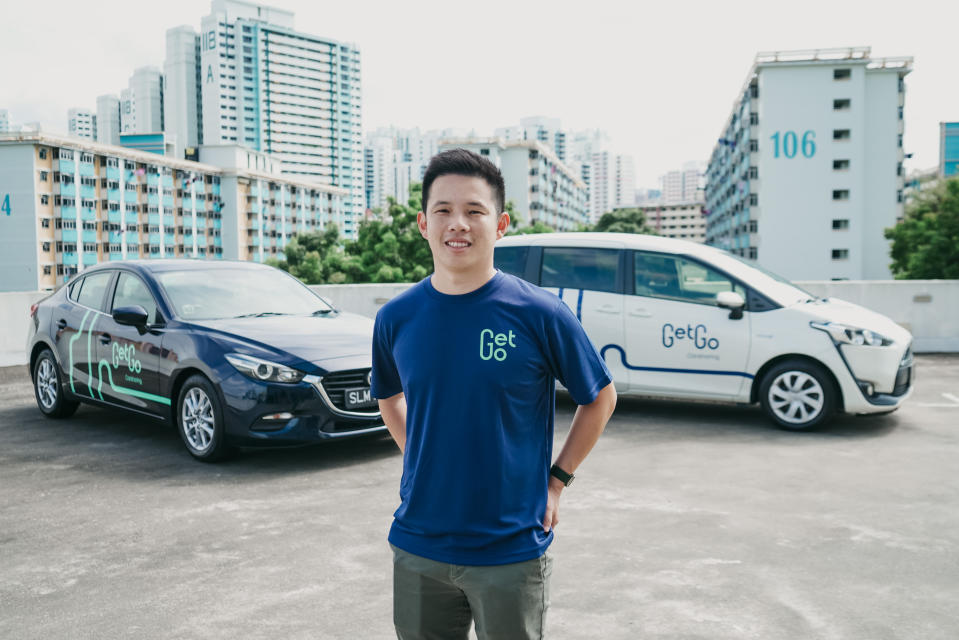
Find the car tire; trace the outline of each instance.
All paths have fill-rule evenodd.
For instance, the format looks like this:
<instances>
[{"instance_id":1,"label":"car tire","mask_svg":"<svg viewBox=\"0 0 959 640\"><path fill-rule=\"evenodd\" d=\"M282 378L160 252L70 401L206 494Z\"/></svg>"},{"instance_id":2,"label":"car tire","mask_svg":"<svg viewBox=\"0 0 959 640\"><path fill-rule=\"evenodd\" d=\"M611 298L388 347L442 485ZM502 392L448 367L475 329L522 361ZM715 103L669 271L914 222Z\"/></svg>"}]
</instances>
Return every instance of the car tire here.
<instances>
[{"instance_id":1,"label":"car tire","mask_svg":"<svg viewBox=\"0 0 959 640\"><path fill-rule=\"evenodd\" d=\"M836 411L839 393L832 379L822 367L814 363L799 359L790 359L777 364L767 371L762 380L759 393L760 404L768 417L782 429L793 431L802 431L814 429L822 426L830 420Z\"/></svg>"},{"instance_id":2,"label":"car tire","mask_svg":"<svg viewBox=\"0 0 959 640\"><path fill-rule=\"evenodd\" d=\"M178 396L176 408L176 425L181 438L190 454L196 459L205 462L214 462L223 460L235 453L235 448L229 445L226 439L223 412L214 385L203 375L192 375L183 385Z\"/></svg>"},{"instance_id":3,"label":"car tire","mask_svg":"<svg viewBox=\"0 0 959 640\"><path fill-rule=\"evenodd\" d=\"M38 407L43 415L49 418L57 419L70 417L75 413L80 403L65 396L65 391L62 383L63 377L62 372L52 352L48 349L44 349L39 355L34 365L33 376L33 386Z\"/></svg>"}]
</instances>

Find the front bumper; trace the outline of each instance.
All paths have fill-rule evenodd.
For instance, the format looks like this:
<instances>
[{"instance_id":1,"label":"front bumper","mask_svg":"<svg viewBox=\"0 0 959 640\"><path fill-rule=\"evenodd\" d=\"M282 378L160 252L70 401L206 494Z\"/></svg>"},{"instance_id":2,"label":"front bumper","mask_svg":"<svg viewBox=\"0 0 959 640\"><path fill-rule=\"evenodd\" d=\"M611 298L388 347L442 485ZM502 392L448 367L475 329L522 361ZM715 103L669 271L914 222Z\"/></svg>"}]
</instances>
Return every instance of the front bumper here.
<instances>
[{"instance_id":1,"label":"front bumper","mask_svg":"<svg viewBox=\"0 0 959 640\"><path fill-rule=\"evenodd\" d=\"M903 351L902 346L895 350L878 347L867 347L836 344L837 350L858 391L858 396L845 398L846 410L855 413L867 413L886 412L896 408L911 395L915 374L915 363L910 343Z\"/></svg>"},{"instance_id":2,"label":"front bumper","mask_svg":"<svg viewBox=\"0 0 959 640\"><path fill-rule=\"evenodd\" d=\"M336 405L324 388L318 376L308 376L299 384L287 384L255 381L238 372L222 381L221 390L225 404L224 410L227 436L232 443L241 446L273 446L296 445L382 433L387 431L379 412L374 410L350 411Z\"/></svg>"}]
</instances>

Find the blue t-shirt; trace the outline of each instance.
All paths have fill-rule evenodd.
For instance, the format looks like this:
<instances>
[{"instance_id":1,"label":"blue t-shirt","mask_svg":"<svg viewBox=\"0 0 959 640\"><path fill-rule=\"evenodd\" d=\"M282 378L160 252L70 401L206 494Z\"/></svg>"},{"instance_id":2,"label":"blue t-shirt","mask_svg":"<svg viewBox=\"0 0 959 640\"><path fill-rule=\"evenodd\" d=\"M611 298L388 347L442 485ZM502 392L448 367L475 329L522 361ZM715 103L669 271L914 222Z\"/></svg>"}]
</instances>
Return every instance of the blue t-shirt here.
<instances>
[{"instance_id":1,"label":"blue t-shirt","mask_svg":"<svg viewBox=\"0 0 959 640\"><path fill-rule=\"evenodd\" d=\"M555 379L564 384L577 404L589 404L613 378L574 315L557 296L516 277L499 272L479 289L459 296L437 292L428 277L387 303L377 314L373 342L372 396L383 400L403 391L407 404L406 441L400 490L401 504L395 513L388 541L407 552L438 561L464 565L497 565L539 558L552 541L552 532L543 532L553 437Z\"/></svg>"}]
</instances>

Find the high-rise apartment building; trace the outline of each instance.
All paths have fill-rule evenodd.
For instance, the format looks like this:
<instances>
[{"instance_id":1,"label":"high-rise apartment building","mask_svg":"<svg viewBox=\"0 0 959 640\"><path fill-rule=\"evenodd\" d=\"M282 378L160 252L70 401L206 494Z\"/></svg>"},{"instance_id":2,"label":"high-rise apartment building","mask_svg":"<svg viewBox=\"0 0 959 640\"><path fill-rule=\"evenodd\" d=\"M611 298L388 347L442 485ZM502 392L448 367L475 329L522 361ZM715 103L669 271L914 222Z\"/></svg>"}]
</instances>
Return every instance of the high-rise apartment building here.
<instances>
[{"instance_id":1,"label":"high-rise apartment building","mask_svg":"<svg viewBox=\"0 0 959 640\"><path fill-rule=\"evenodd\" d=\"M559 119L539 116L521 118L519 126L502 127L494 130L494 136L506 141L521 140L536 140L553 150L559 160L565 163L567 159L567 133L563 130Z\"/></svg>"},{"instance_id":2,"label":"high-rise apartment building","mask_svg":"<svg viewBox=\"0 0 959 640\"><path fill-rule=\"evenodd\" d=\"M605 149L592 154L588 165L590 170L589 189L589 199L590 219L594 222L605 213L617 208L630 207L635 204L635 172L633 159L631 156L616 154Z\"/></svg>"},{"instance_id":3,"label":"high-rise apartment building","mask_svg":"<svg viewBox=\"0 0 959 640\"><path fill-rule=\"evenodd\" d=\"M940 122L940 129L939 177L944 178L959 176L959 122Z\"/></svg>"},{"instance_id":4,"label":"high-rise apartment building","mask_svg":"<svg viewBox=\"0 0 959 640\"><path fill-rule=\"evenodd\" d=\"M97 136L97 122L96 115L91 109L79 108L74 107L68 110L67 118L68 124L68 133L72 136L89 140L96 140Z\"/></svg>"},{"instance_id":5,"label":"high-rise apartment building","mask_svg":"<svg viewBox=\"0 0 959 640\"><path fill-rule=\"evenodd\" d=\"M175 157L182 158L187 149L193 149L203 143L202 130L202 106L200 70L200 37L191 26L179 26L166 30L166 57L164 65L164 119L166 140L173 145Z\"/></svg>"},{"instance_id":6,"label":"high-rise apartment building","mask_svg":"<svg viewBox=\"0 0 959 640\"><path fill-rule=\"evenodd\" d=\"M638 208L645 213L648 226L654 229L659 236L683 239L701 243L705 241L706 224L701 202L674 203L670 204L661 201L654 203L637 204Z\"/></svg>"},{"instance_id":7,"label":"high-rise apartment building","mask_svg":"<svg viewBox=\"0 0 959 640\"><path fill-rule=\"evenodd\" d=\"M205 145L237 144L270 154L282 163L282 173L301 179L340 187L350 192L342 233L352 238L356 230L354 217L364 206L364 162L361 131L360 52L356 46L294 30L293 12L237 0L213 0L210 13L201 20L199 70L200 95L198 135ZM188 81L179 82L170 89L194 95ZM181 54L190 46L185 32L177 48ZM178 103L189 100L185 95L174 98Z\"/></svg>"},{"instance_id":8,"label":"high-rise apartment building","mask_svg":"<svg viewBox=\"0 0 959 640\"><path fill-rule=\"evenodd\" d=\"M119 145L120 125L120 103L119 99L116 95L108 94L97 97L97 128L96 141L103 144L115 145Z\"/></svg>"},{"instance_id":9,"label":"high-rise apartment building","mask_svg":"<svg viewBox=\"0 0 959 640\"><path fill-rule=\"evenodd\" d=\"M571 231L588 221L588 197L585 183L568 167L560 161L551 148L536 140L523 140L507 141L495 138L482 138L445 139L440 142L439 151L462 148L486 157L502 171L505 185L505 198L507 202L512 201L524 227L539 221L559 231Z\"/></svg>"},{"instance_id":10,"label":"high-rise apartment building","mask_svg":"<svg viewBox=\"0 0 959 640\"><path fill-rule=\"evenodd\" d=\"M121 91L120 100L120 133L158 133L164 131L163 96L163 77L161 72L157 67L147 66L136 69L131 77L127 88Z\"/></svg>"},{"instance_id":11,"label":"high-rise apartment building","mask_svg":"<svg viewBox=\"0 0 959 640\"><path fill-rule=\"evenodd\" d=\"M666 204L672 204L698 202L703 202L705 195L702 183L703 171L698 162L688 162L683 165L682 169L668 172L660 178L660 184L662 195L662 201Z\"/></svg>"},{"instance_id":12,"label":"high-rise apartment building","mask_svg":"<svg viewBox=\"0 0 959 640\"><path fill-rule=\"evenodd\" d=\"M393 197L398 203L406 204L410 196L410 184L412 180L412 163L406 160L404 152L396 147L394 137L371 135L367 139L364 149L365 161L365 173L366 205L367 209L380 209L385 212L388 206L388 197Z\"/></svg>"},{"instance_id":13,"label":"high-rise apartment building","mask_svg":"<svg viewBox=\"0 0 959 640\"><path fill-rule=\"evenodd\" d=\"M715 145L708 167L706 193L707 243L730 250L790 279L889 279L889 244L882 233L903 215L903 114L906 76L912 69L912 57L871 58L869 47L758 54Z\"/></svg>"},{"instance_id":14,"label":"high-rise apartment building","mask_svg":"<svg viewBox=\"0 0 959 640\"><path fill-rule=\"evenodd\" d=\"M0 291L30 291L56 288L85 267L112 260L181 257L219 258L258 261L284 257L284 249L294 233L321 230L332 223L342 227L344 203L349 194L342 189L276 173L276 161L268 155L231 145L201 147L200 163L68 137L33 133L0 134L0 184L11 186L4 195L4 233L0 235Z\"/></svg>"}]
</instances>

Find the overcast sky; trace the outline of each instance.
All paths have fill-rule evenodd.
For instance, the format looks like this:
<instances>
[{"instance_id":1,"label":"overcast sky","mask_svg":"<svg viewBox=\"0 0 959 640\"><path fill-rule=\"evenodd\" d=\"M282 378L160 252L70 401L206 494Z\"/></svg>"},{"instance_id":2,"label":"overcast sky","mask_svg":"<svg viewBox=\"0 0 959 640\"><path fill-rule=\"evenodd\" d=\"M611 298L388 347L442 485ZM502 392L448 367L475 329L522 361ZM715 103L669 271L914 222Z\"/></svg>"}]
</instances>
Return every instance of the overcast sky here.
<instances>
[{"instance_id":1,"label":"overcast sky","mask_svg":"<svg viewBox=\"0 0 959 640\"><path fill-rule=\"evenodd\" d=\"M914 56L914 70L907 78L904 150L915 154L906 168L930 168L938 163L938 122L959 119L959 72L955 33L959 18L959 4L940 1L882 2L806 1L640 2L484 0L480 2L347 0L315 2L276 0L271 5L294 11L297 30L358 44L362 53L363 131L389 125L424 128L464 127L487 133L532 114L560 118L565 129L606 128L619 150L635 156L638 186L655 187L659 175L690 160L707 161L757 51L871 45L873 57ZM211 5L206 1L166 0L160 3L122 2L118 0L25 2L4 2L4 35L0 40L0 108L8 108L12 122L39 121L50 130L65 131L67 109L73 106L95 108L96 95L121 92L134 68L150 64L163 67L166 28L186 23L197 28Z\"/></svg>"}]
</instances>

